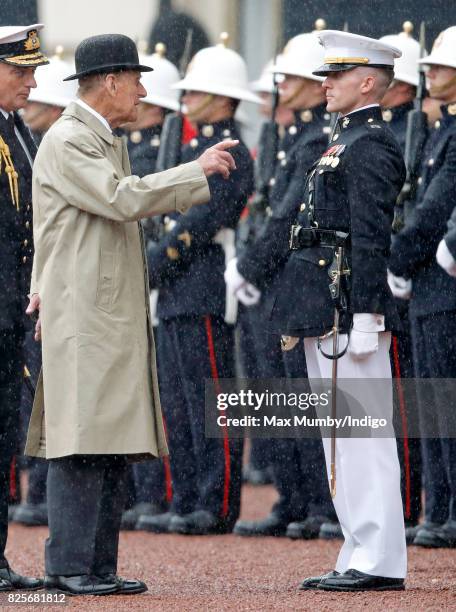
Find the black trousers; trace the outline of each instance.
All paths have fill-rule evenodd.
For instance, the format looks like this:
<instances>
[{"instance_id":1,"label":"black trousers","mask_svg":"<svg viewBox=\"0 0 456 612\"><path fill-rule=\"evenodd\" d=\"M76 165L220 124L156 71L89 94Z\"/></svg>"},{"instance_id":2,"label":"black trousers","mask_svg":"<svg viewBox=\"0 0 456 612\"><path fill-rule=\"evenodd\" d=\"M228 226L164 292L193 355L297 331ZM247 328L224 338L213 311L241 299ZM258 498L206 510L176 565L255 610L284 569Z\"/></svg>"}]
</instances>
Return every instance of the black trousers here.
<instances>
[{"instance_id":1,"label":"black trousers","mask_svg":"<svg viewBox=\"0 0 456 612\"><path fill-rule=\"evenodd\" d=\"M62 575L67 576L88 574L99 575L117 572L118 541L122 513L125 503L125 486L127 470L127 462L125 456L95 455L81 455L49 460L47 485L49 530L50 534L45 547L45 566L47 575Z\"/></svg>"},{"instance_id":2,"label":"black trousers","mask_svg":"<svg viewBox=\"0 0 456 612\"><path fill-rule=\"evenodd\" d=\"M13 457L17 453L20 430L20 420L19 413L23 363L22 350L23 334L18 328L9 330L0 330L0 569L8 566L4 553L7 538L8 522L8 505L10 494L10 473Z\"/></svg>"}]
</instances>

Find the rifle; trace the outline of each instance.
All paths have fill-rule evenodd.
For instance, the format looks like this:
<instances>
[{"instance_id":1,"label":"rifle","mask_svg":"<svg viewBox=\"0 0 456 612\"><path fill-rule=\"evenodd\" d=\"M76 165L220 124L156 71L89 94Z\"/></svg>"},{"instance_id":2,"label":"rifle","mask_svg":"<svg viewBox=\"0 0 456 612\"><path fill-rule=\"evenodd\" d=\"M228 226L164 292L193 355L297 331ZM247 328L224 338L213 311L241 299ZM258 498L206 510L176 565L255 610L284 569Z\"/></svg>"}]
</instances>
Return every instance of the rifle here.
<instances>
[{"instance_id":1,"label":"rifle","mask_svg":"<svg viewBox=\"0 0 456 612\"><path fill-rule=\"evenodd\" d=\"M180 106L179 111L168 114L165 119L163 126L159 150L156 165L156 172L160 172L179 165L181 156L183 124L182 99L185 91L181 91L179 103ZM182 79L184 78L190 59L193 34L193 29L188 29L184 50L180 62L179 71Z\"/></svg>"},{"instance_id":2,"label":"rifle","mask_svg":"<svg viewBox=\"0 0 456 612\"><path fill-rule=\"evenodd\" d=\"M423 110L423 103L426 93L426 87L425 74L422 65L419 66L419 81L413 109L409 111L407 119L406 141L404 159L406 167L406 178L401 191L397 199L393 224L393 232L398 233L405 225L406 205L413 202L416 196L419 175L424 146L428 134L427 119L427 115ZM420 28L420 57L425 56L425 23L422 22Z\"/></svg>"}]
</instances>

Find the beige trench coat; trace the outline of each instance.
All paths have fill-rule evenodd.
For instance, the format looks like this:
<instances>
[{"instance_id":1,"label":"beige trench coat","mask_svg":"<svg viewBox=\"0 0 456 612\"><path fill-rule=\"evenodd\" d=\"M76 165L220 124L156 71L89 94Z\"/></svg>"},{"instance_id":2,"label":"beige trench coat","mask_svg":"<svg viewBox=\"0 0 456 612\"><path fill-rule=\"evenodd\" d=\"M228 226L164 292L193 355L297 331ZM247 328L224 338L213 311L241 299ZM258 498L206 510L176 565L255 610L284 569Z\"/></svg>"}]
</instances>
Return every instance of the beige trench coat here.
<instances>
[{"instance_id":1,"label":"beige trench coat","mask_svg":"<svg viewBox=\"0 0 456 612\"><path fill-rule=\"evenodd\" d=\"M55 458L76 454L115 454L164 456L167 450L159 398L153 337L150 326L147 271L139 219L172 211L184 212L192 205L206 202L210 196L208 185L199 163L193 162L165 172L140 178L131 174L125 142L112 134L96 117L76 103L72 103L43 139L34 164L33 179L33 202L35 253L31 292L40 294L41 304L43 366L33 408L25 451L28 455Z\"/></svg>"}]
</instances>

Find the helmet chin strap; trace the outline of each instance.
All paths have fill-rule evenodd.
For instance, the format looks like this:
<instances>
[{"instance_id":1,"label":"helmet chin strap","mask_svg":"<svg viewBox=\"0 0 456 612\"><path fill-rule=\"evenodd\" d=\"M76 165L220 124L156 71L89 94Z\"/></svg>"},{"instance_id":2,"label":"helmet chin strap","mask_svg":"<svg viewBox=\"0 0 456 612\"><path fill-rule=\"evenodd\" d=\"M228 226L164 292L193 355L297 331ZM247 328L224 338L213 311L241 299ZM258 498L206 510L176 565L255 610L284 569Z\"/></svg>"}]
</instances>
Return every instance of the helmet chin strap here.
<instances>
[{"instance_id":1,"label":"helmet chin strap","mask_svg":"<svg viewBox=\"0 0 456 612\"><path fill-rule=\"evenodd\" d=\"M456 75L452 77L452 78L442 85L437 86L437 85L429 87L429 92L432 97L440 98L438 97L443 93L444 93L456 85Z\"/></svg>"},{"instance_id":2,"label":"helmet chin strap","mask_svg":"<svg viewBox=\"0 0 456 612\"><path fill-rule=\"evenodd\" d=\"M300 84L287 98L282 98L281 96L281 104L288 106L290 105L290 103L294 102L302 92L306 85L306 82L303 80Z\"/></svg>"},{"instance_id":3,"label":"helmet chin strap","mask_svg":"<svg viewBox=\"0 0 456 612\"><path fill-rule=\"evenodd\" d=\"M211 104L214 98L214 94L207 94L203 99L201 103L194 109L191 112L187 111L187 115L190 120L197 119L197 116Z\"/></svg>"}]
</instances>

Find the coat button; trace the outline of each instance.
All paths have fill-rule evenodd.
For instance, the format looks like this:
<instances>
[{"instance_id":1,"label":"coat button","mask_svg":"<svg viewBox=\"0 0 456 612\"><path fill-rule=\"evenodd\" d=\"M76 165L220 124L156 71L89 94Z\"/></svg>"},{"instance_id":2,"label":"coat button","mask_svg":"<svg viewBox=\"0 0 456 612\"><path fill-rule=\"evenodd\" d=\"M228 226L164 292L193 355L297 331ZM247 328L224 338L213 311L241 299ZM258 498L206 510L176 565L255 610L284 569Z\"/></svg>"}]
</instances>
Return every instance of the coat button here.
<instances>
[{"instance_id":1,"label":"coat button","mask_svg":"<svg viewBox=\"0 0 456 612\"><path fill-rule=\"evenodd\" d=\"M418 177L417 182L420 186L421 185L423 181L422 177L420 177L422 176Z\"/></svg>"},{"instance_id":2,"label":"coat button","mask_svg":"<svg viewBox=\"0 0 456 612\"><path fill-rule=\"evenodd\" d=\"M27 205L26 210L29 211L30 209L30 205L31 204Z\"/></svg>"},{"instance_id":3,"label":"coat button","mask_svg":"<svg viewBox=\"0 0 456 612\"><path fill-rule=\"evenodd\" d=\"M280 160L284 159L286 158L286 154L284 150L282 150L277 153L277 159Z\"/></svg>"},{"instance_id":4,"label":"coat button","mask_svg":"<svg viewBox=\"0 0 456 612\"><path fill-rule=\"evenodd\" d=\"M306 210L306 204L304 203L302 203L300 207L300 211L302 212Z\"/></svg>"},{"instance_id":5,"label":"coat button","mask_svg":"<svg viewBox=\"0 0 456 612\"><path fill-rule=\"evenodd\" d=\"M27 257L25 255L22 260L22 261L24 265L27 261Z\"/></svg>"},{"instance_id":6,"label":"coat button","mask_svg":"<svg viewBox=\"0 0 456 612\"><path fill-rule=\"evenodd\" d=\"M23 243L23 246L26 247L28 246L28 241L26 238Z\"/></svg>"},{"instance_id":7,"label":"coat button","mask_svg":"<svg viewBox=\"0 0 456 612\"><path fill-rule=\"evenodd\" d=\"M319 266L323 267L326 263L326 260L324 259L320 259L318 263L319 265Z\"/></svg>"},{"instance_id":8,"label":"coat button","mask_svg":"<svg viewBox=\"0 0 456 612\"><path fill-rule=\"evenodd\" d=\"M271 186L271 187L275 185L276 181L274 177L272 177L269 182L269 186Z\"/></svg>"},{"instance_id":9,"label":"coat button","mask_svg":"<svg viewBox=\"0 0 456 612\"><path fill-rule=\"evenodd\" d=\"M28 221L26 221L25 226L28 230L30 226L30 222Z\"/></svg>"},{"instance_id":10,"label":"coat button","mask_svg":"<svg viewBox=\"0 0 456 612\"><path fill-rule=\"evenodd\" d=\"M434 159L432 158L430 159L429 159L427 163L428 163L428 167L429 165L430 167L434 165Z\"/></svg>"}]
</instances>

